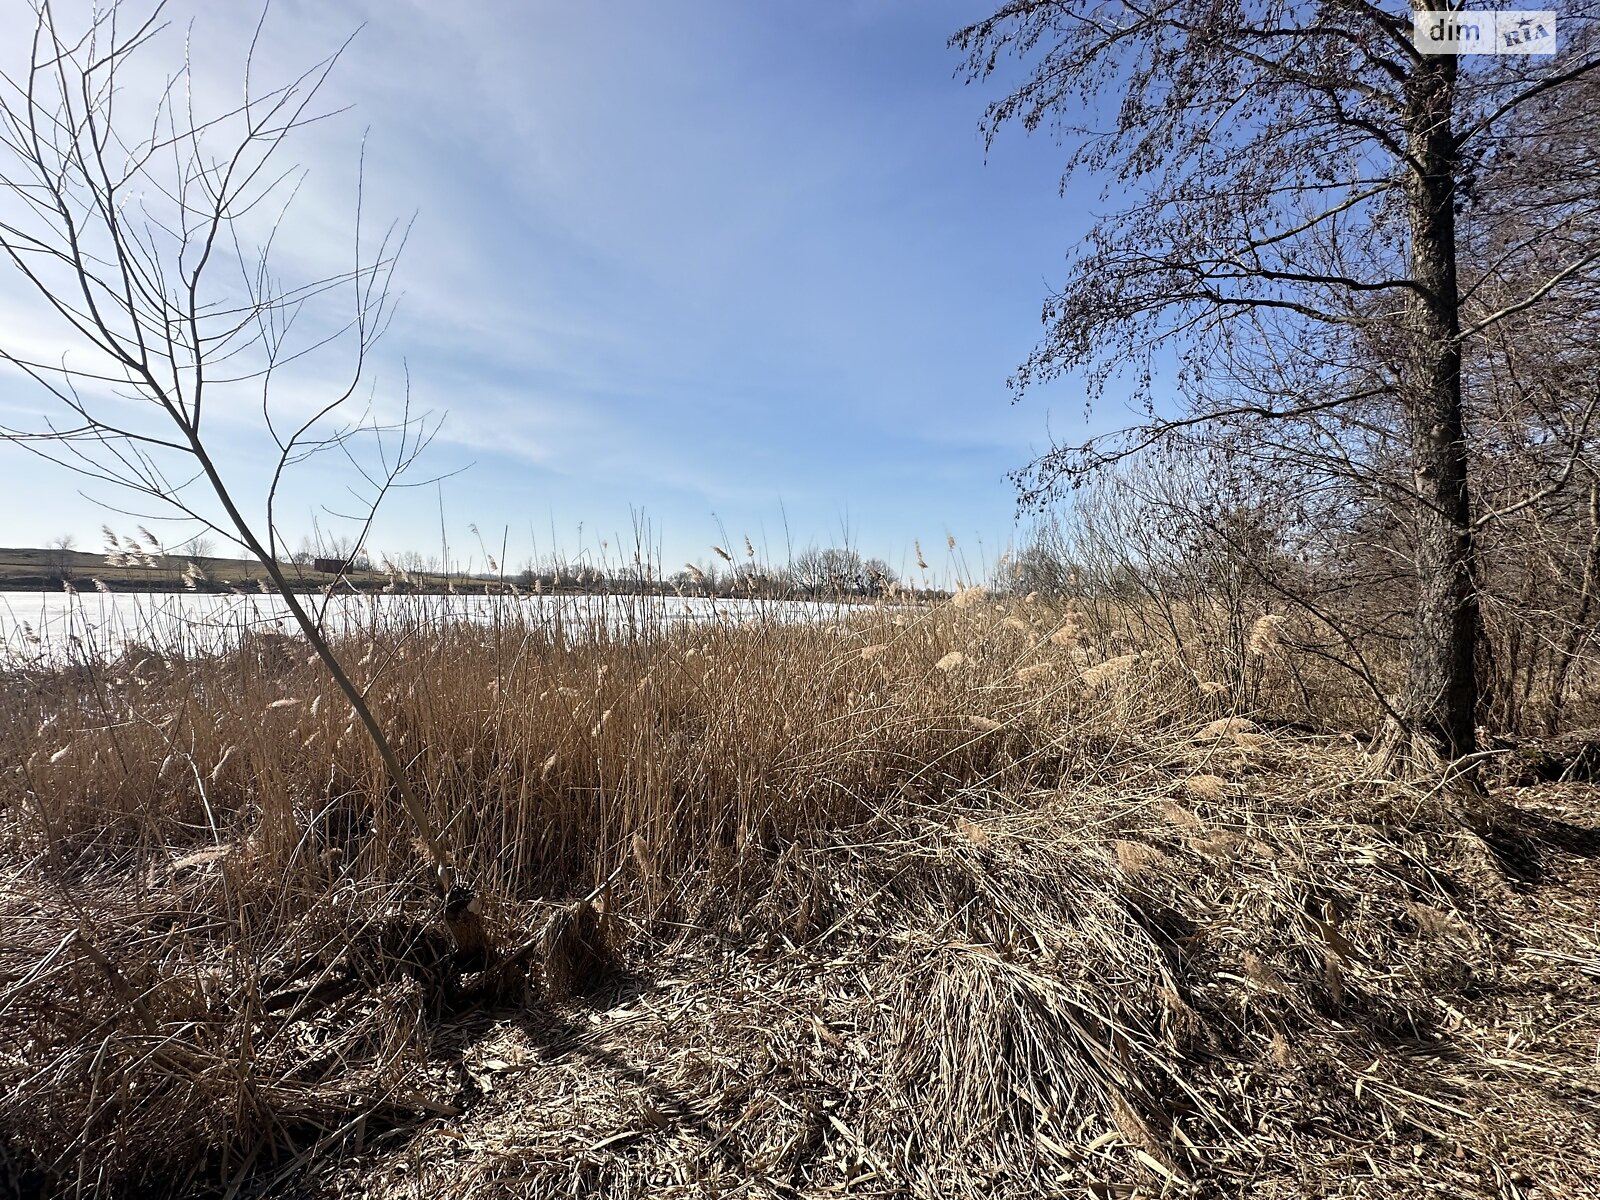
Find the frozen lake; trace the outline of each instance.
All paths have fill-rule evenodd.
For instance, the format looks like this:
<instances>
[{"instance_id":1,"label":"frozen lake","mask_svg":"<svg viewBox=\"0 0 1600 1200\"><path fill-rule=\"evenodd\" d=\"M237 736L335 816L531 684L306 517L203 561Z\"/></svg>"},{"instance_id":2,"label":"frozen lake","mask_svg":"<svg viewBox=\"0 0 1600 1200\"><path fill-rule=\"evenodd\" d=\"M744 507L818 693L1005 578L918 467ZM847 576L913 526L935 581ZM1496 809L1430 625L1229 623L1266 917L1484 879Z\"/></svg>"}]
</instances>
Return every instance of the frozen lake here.
<instances>
[{"instance_id":1,"label":"frozen lake","mask_svg":"<svg viewBox=\"0 0 1600 1200\"><path fill-rule=\"evenodd\" d=\"M233 644L247 631L297 633L296 625L284 601L275 595L196 593L103 593L91 590L79 593L0 592L0 656L12 663L58 661L64 657L118 654L129 642L189 654L211 653ZM558 627L576 634L602 627L615 631L688 622L723 621L739 623L758 618L791 621L836 619L856 606L814 602L627 595L422 595L376 594L326 596L311 594L300 597L309 611L322 614L323 627L334 633L353 626L512 622L519 625Z\"/></svg>"}]
</instances>

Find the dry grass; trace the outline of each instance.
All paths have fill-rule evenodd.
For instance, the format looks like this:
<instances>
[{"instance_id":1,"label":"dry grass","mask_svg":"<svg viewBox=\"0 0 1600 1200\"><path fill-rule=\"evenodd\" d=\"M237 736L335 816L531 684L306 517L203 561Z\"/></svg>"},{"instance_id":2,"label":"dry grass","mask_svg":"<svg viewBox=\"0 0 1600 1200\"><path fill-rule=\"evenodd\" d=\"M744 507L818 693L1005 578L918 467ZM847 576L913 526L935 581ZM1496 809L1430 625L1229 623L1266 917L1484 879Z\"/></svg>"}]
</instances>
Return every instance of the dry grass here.
<instances>
[{"instance_id":1,"label":"dry grass","mask_svg":"<svg viewBox=\"0 0 1600 1200\"><path fill-rule=\"evenodd\" d=\"M878 608L801 625L773 614L669 628L636 603L567 627L508 608L492 626L439 625L423 606L359 632L342 648L400 746L504 950L488 971L452 963L433 894L377 760L299 643L252 638L218 659L134 649L122 658L10 674L1 690L6 930L0 956L0 1166L19 1186L83 1196L271 1191L383 1196L957 1195L1578 1196L1600 1173L1595 846L1592 797L1580 784L1524 796L1527 813L1372 780L1353 742L1285 733L1265 710L1230 714L1187 654L1127 636L1094 638L1086 615L1040 601L1004 604L973 589L937 610ZM1290 670L1284 649L1263 639L1262 670Z\"/></svg>"}]
</instances>

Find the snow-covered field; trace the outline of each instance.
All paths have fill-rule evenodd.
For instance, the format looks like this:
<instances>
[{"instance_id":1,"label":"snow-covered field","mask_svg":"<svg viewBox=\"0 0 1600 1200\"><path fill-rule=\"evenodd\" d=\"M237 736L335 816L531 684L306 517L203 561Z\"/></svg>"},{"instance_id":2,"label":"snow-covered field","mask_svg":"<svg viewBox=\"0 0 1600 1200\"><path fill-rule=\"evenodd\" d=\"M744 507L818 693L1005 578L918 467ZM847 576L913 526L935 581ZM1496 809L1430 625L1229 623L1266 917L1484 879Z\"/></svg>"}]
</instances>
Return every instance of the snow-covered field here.
<instances>
[{"instance_id":1,"label":"snow-covered field","mask_svg":"<svg viewBox=\"0 0 1600 1200\"><path fill-rule=\"evenodd\" d=\"M16 662L56 661L81 655L112 655L131 643L182 653L213 653L234 643L247 631L296 633L296 625L284 601L276 595L191 593L0 593L0 658ZM574 635L604 627L616 633L646 626L702 621L795 620L835 620L848 607L805 602L610 595L524 596L363 594L326 597L314 594L301 599L330 632L392 622L422 624L507 621L523 626L557 625Z\"/></svg>"}]
</instances>

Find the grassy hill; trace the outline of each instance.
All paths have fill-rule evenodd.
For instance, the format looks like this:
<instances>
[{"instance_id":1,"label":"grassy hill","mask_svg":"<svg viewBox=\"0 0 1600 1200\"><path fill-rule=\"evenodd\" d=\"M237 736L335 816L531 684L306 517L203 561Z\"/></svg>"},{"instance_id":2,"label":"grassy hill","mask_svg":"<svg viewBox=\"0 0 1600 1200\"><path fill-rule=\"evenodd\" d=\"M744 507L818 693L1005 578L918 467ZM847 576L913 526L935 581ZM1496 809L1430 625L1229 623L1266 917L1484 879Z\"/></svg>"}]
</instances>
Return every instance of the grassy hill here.
<instances>
[{"instance_id":1,"label":"grassy hill","mask_svg":"<svg viewBox=\"0 0 1600 1200\"><path fill-rule=\"evenodd\" d=\"M0 548L0 591L28 591L57 590L66 582L80 588L95 587L97 582L109 590L139 592L197 590L207 591L256 590L267 577L263 567L253 560L204 556L162 555L134 556L39 548ZM397 590L442 591L452 585L459 591L495 586L491 581L476 579L448 579L441 575L412 575L400 582L386 572L353 570L339 576L294 564L285 564L285 571L296 586L310 592L342 578L346 585L365 590L395 586ZM185 583L185 572L189 572L194 586Z\"/></svg>"}]
</instances>

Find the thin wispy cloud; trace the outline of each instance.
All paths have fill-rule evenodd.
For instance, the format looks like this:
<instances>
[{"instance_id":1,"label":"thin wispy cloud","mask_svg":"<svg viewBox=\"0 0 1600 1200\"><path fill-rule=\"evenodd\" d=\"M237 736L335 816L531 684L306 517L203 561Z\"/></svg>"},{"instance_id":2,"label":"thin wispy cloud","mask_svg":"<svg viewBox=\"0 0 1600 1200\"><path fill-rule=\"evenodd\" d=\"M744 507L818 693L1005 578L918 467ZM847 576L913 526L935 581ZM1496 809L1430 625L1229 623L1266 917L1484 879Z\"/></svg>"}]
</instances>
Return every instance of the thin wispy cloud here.
<instances>
[{"instance_id":1,"label":"thin wispy cloud","mask_svg":"<svg viewBox=\"0 0 1600 1200\"><path fill-rule=\"evenodd\" d=\"M1011 408L1002 381L1036 338L1039 295L1073 233L1072 216L1054 195L1056 155L1046 142L1007 145L986 164L976 128L982 98L958 85L944 38L970 14L955 4L760 5L375 4L280 1L268 11L254 77L279 82L333 51L358 28L320 99L341 114L308 129L290 149L304 175L273 252L286 279L329 274L350 264L358 182L369 248L392 221L411 228L396 285L401 305L371 370L379 411L393 411L409 383L414 406L451 413L427 464L442 475L452 519L491 528L615 528L644 508L675 559L704 543L717 518L746 529L789 523L798 542L834 540L845 518L863 541L891 548L950 529L1004 543L1014 501L1005 477L1043 442L1043 406ZM197 106L234 102L257 13L246 6L177 7L128 91L146 97L192 52ZM437 497L397 501L380 524L386 544L437 541ZM96 527L88 507L66 504L60 513L0 516L0 542L38 543L61 527ZM285 384L285 404L299 409L338 384L338 359ZM249 461L251 431L225 422L218 432L224 462ZM20 380L0 378L0 405L12 412L41 404ZM45 469L8 452L7 463L25 487ZM0 286L0 314L22 314L22 296ZM27 324L29 345L50 346L48 335Z\"/></svg>"}]
</instances>

